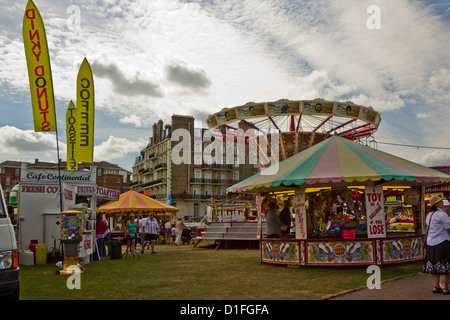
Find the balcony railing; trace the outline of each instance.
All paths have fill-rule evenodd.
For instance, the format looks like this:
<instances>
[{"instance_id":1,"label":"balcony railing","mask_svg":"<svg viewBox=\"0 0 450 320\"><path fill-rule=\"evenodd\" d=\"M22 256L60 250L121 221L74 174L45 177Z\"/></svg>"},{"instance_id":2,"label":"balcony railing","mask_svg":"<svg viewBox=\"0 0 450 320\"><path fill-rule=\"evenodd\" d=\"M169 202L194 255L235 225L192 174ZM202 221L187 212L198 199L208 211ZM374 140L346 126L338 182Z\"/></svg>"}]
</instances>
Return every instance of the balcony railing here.
<instances>
[{"instance_id":1,"label":"balcony railing","mask_svg":"<svg viewBox=\"0 0 450 320\"><path fill-rule=\"evenodd\" d=\"M155 180L142 184L141 187L145 187L154 185L165 182L166 179L162 178Z\"/></svg>"},{"instance_id":2,"label":"balcony railing","mask_svg":"<svg viewBox=\"0 0 450 320\"><path fill-rule=\"evenodd\" d=\"M165 168L166 166L166 164L164 163L159 164L155 165L154 170L160 169L161 168Z\"/></svg>"},{"instance_id":3,"label":"balcony railing","mask_svg":"<svg viewBox=\"0 0 450 320\"><path fill-rule=\"evenodd\" d=\"M225 200L230 198L226 195L221 195L201 194L181 193L177 193L179 194L172 194L172 198L175 199L192 199L207 200L213 198L217 200ZM241 196L240 199L245 200L253 200L255 196Z\"/></svg>"},{"instance_id":4,"label":"balcony railing","mask_svg":"<svg viewBox=\"0 0 450 320\"><path fill-rule=\"evenodd\" d=\"M198 183L217 184L224 184L231 185L239 182L239 180L221 179L200 178L199 178L191 178L190 181L192 183Z\"/></svg>"},{"instance_id":5,"label":"balcony railing","mask_svg":"<svg viewBox=\"0 0 450 320\"><path fill-rule=\"evenodd\" d=\"M207 164L205 163L199 164L198 163L193 165L200 166L206 169L233 169L233 165L227 164L215 164L217 163L211 164Z\"/></svg>"}]
</instances>

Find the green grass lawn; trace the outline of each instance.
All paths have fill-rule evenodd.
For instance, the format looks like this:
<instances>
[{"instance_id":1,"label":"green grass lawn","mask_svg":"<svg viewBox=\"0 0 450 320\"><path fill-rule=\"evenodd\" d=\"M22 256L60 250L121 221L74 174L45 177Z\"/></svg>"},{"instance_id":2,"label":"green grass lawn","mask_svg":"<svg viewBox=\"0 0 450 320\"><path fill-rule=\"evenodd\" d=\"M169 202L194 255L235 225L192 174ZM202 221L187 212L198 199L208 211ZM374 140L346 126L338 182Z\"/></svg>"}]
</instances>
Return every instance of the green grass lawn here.
<instances>
[{"instance_id":1,"label":"green grass lawn","mask_svg":"<svg viewBox=\"0 0 450 320\"><path fill-rule=\"evenodd\" d=\"M138 258L130 256L119 260L110 260L108 256L100 261L93 261L86 266L85 272L81 274L80 289L68 289L66 283L69 275L57 275L56 271L61 269L52 264L28 266L21 266L20 272L21 300L115 300L119 299L132 300L294 300L321 299L337 293L365 286L367 279L370 275L366 273L367 267L286 267L261 264L259 260L259 250L219 250L199 248L191 251L192 246L187 245L178 247L161 245L157 247L158 254L151 254L147 251ZM420 272L421 262L381 267L382 281Z\"/></svg>"}]
</instances>

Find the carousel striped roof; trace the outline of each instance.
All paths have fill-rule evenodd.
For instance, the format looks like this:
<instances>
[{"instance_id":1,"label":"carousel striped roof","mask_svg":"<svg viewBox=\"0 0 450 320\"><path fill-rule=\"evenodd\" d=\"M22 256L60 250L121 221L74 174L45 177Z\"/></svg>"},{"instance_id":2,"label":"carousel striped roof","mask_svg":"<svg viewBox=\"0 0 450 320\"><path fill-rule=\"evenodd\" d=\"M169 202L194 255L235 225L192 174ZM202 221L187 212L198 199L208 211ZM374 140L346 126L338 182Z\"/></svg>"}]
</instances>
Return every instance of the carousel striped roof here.
<instances>
[{"instance_id":1,"label":"carousel striped roof","mask_svg":"<svg viewBox=\"0 0 450 320\"><path fill-rule=\"evenodd\" d=\"M231 193L248 192L261 192L281 190L287 187L348 185L355 184L368 185L378 182L404 183L408 185L430 185L450 182L450 176L435 170L349 140L335 135L326 140L307 149L289 158L275 166L270 167L228 188L227 192Z\"/></svg>"},{"instance_id":2,"label":"carousel striped roof","mask_svg":"<svg viewBox=\"0 0 450 320\"><path fill-rule=\"evenodd\" d=\"M128 213L138 213L161 212L175 212L179 211L179 209L170 205L154 199L134 191L131 190L120 195L120 198L116 201L108 203L98 208L97 211L99 213L115 213L119 214Z\"/></svg>"}]
</instances>

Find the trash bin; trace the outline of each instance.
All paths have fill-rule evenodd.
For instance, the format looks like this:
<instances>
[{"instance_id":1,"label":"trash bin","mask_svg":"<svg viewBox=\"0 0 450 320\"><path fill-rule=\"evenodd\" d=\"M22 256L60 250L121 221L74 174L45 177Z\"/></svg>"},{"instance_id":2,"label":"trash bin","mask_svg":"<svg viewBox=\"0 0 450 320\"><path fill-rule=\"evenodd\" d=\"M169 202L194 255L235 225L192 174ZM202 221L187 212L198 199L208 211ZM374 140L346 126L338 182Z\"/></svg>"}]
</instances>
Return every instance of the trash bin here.
<instances>
[{"instance_id":1,"label":"trash bin","mask_svg":"<svg viewBox=\"0 0 450 320\"><path fill-rule=\"evenodd\" d=\"M120 241L118 240L111 240L109 244L110 255L110 259L121 259L122 255L122 245Z\"/></svg>"}]
</instances>

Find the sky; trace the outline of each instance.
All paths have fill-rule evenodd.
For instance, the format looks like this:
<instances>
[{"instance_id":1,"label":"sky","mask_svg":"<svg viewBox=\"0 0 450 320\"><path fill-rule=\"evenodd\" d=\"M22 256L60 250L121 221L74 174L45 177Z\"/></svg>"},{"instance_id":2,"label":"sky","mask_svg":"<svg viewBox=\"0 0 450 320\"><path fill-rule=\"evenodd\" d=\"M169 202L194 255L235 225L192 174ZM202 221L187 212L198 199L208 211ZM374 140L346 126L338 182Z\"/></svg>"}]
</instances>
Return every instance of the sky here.
<instances>
[{"instance_id":1,"label":"sky","mask_svg":"<svg viewBox=\"0 0 450 320\"><path fill-rule=\"evenodd\" d=\"M131 171L136 158L152 136L152 125L160 119L169 124L172 114L191 115L196 118L196 127L206 127L206 117L224 108L242 105L250 101L261 102L283 99L299 100L319 98L371 106L380 113L382 119L372 145L378 149L426 166L450 165L450 58L450 2L440 0L191 0L34 0L44 22L48 42L56 103L60 158L66 159L65 115L70 100L76 101L76 77L83 58L88 60L93 71L95 87L95 124L94 161L107 161ZM22 22L27 0L0 0L0 154L0 162L7 160L35 162L35 160L57 162L55 133L34 133L32 111L22 34Z\"/></svg>"}]
</instances>

